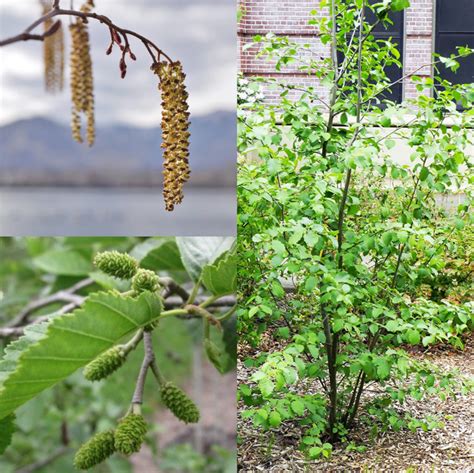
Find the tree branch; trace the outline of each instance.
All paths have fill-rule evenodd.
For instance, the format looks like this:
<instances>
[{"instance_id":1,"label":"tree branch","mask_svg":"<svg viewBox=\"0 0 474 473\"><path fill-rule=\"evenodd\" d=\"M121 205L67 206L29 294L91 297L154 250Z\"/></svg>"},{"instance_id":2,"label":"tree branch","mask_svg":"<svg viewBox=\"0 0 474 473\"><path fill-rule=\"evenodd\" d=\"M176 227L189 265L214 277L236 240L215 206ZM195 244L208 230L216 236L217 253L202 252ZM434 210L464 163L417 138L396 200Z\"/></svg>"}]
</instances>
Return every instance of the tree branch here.
<instances>
[{"instance_id":1,"label":"tree branch","mask_svg":"<svg viewBox=\"0 0 474 473\"><path fill-rule=\"evenodd\" d=\"M46 32L42 34L33 34L31 33L35 28L48 20L58 16L73 16L78 17L86 21L89 19L94 19L114 30L115 32L120 33L128 45L128 35L132 36L140 40L146 48L153 60L153 63L159 62L161 56L165 57L169 62L173 62L171 58L153 42L140 34L128 29L122 28L113 23L107 16L94 13L90 13L78 11L70 9L61 9L59 6L59 1L55 1L53 5L53 9L35 21L21 33L15 36L0 41L0 47L22 41L37 40L42 41L48 36L55 33L53 32L54 25ZM155 55L152 50L156 51Z\"/></svg>"},{"instance_id":2,"label":"tree branch","mask_svg":"<svg viewBox=\"0 0 474 473\"><path fill-rule=\"evenodd\" d=\"M150 332L144 332L143 336L145 352L144 357L139 373L136 383L135 390L132 399L132 404L134 405L143 403L143 399L144 387L148 370L155 359L155 356L153 350L151 334Z\"/></svg>"}]
</instances>

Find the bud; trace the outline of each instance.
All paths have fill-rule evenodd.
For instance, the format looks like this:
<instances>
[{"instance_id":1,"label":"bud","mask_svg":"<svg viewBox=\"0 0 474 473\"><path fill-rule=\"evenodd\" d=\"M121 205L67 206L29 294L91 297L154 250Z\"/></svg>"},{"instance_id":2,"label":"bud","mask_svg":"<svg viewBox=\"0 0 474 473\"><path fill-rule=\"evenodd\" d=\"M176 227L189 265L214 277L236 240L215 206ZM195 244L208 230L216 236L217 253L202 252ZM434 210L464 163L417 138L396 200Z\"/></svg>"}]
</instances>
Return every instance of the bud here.
<instances>
[{"instance_id":1,"label":"bud","mask_svg":"<svg viewBox=\"0 0 474 473\"><path fill-rule=\"evenodd\" d=\"M106 274L122 279L130 279L134 276L138 269L138 262L132 257L127 254L116 251L105 251L107 252L98 253L95 258L94 261L95 266Z\"/></svg>"},{"instance_id":2,"label":"bud","mask_svg":"<svg viewBox=\"0 0 474 473\"><path fill-rule=\"evenodd\" d=\"M198 408L195 404L181 389L171 382L166 382L161 389L161 396L163 404L172 411L175 416L186 423L195 423L199 421L200 415Z\"/></svg>"},{"instance_id":3,"label":"bud","mask_svg":"<svg viewBox=\"0 0 474 473\"><path fill-rule=\"evenodd\" d=\"M85 378L91 381L98 381L110 375L124 364L126 357L121 349L117 347L113 347L102 354L87 365L86 366L83 371Z\"/></svg>"},{"instance_id":4,"label":"bud","mask_svg":"<svg viewBox=\"0 0 474 473\"><path fill-rule=\"evenodd\" d=\"M144 269L139 269L132 279L132 289L138 293L146 291L155 292L159 287L159 279L157 275L152 271Z\"/></svg>"},{"instance_id":5,"label":"bud","mask_svg":"<svg viewBox=\"0 0 474 473\"><path fill-rule=\"evenodd\" d=\"M74 465L77 469L86 470L102 462L115 452L114 439L114 434L113 429L95 434L92 438L85 443L81 447L77 452L74 458Z\"/></svg>"},{"instance_id":6,"label":"bud","mask_svg":"<svg viewBox=\"0 0 474 473\"><path fill-rule=\"evenodd\" d=\"M131 413L120 420L115 433L115 446L116 450L128 456L139 451L144 440L147 429L146 423L142 415Z\"/></svg>"}]
</instances>

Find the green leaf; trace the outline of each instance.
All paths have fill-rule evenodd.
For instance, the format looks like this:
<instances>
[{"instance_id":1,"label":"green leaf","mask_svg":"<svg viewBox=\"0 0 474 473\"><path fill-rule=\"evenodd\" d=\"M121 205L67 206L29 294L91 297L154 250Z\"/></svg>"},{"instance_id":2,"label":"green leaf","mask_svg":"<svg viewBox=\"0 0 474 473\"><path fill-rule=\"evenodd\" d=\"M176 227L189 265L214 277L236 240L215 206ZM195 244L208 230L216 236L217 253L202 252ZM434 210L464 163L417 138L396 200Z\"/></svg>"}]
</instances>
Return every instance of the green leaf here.
<instances>
[{"instance_id":1,"label":"green leaf","mask_svg":"<svg viewBox=\"0 0 474 473\"><path fill-rule=\"evenodd\" d=\"M305 407L304 403L300 400L295 400L291 403L291 407L293 411L295 414L300 416L304 414L305 408Z\"/></svg>"},{"instance_id":2,"label":"green leaf","mask_svg":"<svg viewBox=\"0 0 474 473\"><path fill-rule=\"evenodd\" d=\"M10 444L12 440L12 436L16 429L15 424L15 416L16 415L12 414L0 420L0 455L2 455Z\"/></svg>"},{"instance_id":3,"label":"green leaf","mask_svg":"<svg viewBox=\"0 0 474 473\"><path fill-rule=\"evenodd\" d=\"M390 7L392 11L399 11L404 10L404 9L409 7L410 5L410 1L408 0L392 0L391 6Z\"/></svg>"},{"instance_id":4,"label":"green leaf","mask_svg":"<svg viewBox=\"0 0 474 473\"><path fill-rule=\"evenodd\" d=\"M409 343L413 345L420 343L421 338L420 334L417 330L413 329L409 329L406 334L406 338Z\"/></svg>"},{"instance_id":5,"label":"green leaf","mask_svg":"<svg viewBox=\"0 0 474 473\"><path fill-rule=\"evenodd\" d=\"M396 320L389 320L385 325L386 330L389 332L395 332L398 330L399 324Z\"/></svg>"},{"instance_id":6,"label":"green leaf","mask_svg":"<svg viewBox=\"0 0 474 473\"><path fill-rule=\"evenodd\" d=\"M99 355L133 333L139 328L144 327L159 317L162 307L161 298L149 292L142 293L138 298L125 297L112 293L103 292L90 295L82 307L69 314L54 317L46 323L32 325L25 330L25 336L7 346L4 358L0 363L0 420L44 390L51 387L94 359Z\"/></svg>"},{"instance_id":7,"label":"green leaf","mask_svg":"<svg viewBox=\"0 0 474 473\"><path fill-rule=\"evenodd\" d=\"M309 276L306 280L305 285L305 289L307 292L311 292L316 286L317 282L317 278L314 276Z\"/></svg>"},{"instance_id":8,"label":"green leaf","mask_svg":"<svg viewBox=\"0 0 474 473\"><path fill-rule=\"evenodd\" d=\"M272 411L269 416L268 421L271 427L279 427L282 421L281 416L277 411Z\"/></svg>"},{"instance_id":9,"label":"green leaf","mask_svg":"<svg viewBox=\"0 0 474 473\"><path fill-rule=\"evenodd\" d=\"M196 281L200 278L203 267L214 262L220 255L231 248L235 241L235 237L177 237L176 242L181 255L181 259L186 270L192 279Z\"/></svg>"},{"instance_id":10,"label":"green leaf","mask_svg":"<svg viewBox=\"0 0 474 473\"><path fill-rule=\"evenodd\" d=\"M156 271L171 270L185 270L175 238L151 238L140 244L134 247L130 254L138 260L140 261L140 267Z\"/></svg>"},{"instance_id":11,"label":"green leaf","mask_svg":"<svg viewBox=\"0 0 474 473\"><path fill-rule=\"evenodd\" d=\"M210 327L210 338L205 340L204 345L208 358L218 371L223 374L231 371L235 369L237 361L237 352L236 317L235 315L222 323L222 330L217 329L214 325Z\"/></svg>"},{"instance_id":12,"label":"green leaf","mask_svg":"<svg viewBox=\"0 0 474 473\"><path fill-rule=\"evenodd\" d=\"M236 291L237 269L237 256L235 251L223 253L213 264L204 266L202 272L202 281L206 288L215 296L221 296L234 293Z\"/></svg>"},{"instance_id":13,"label":"green leaf","mask_svg":"<svg viewBox=\"0 0 474 473\"><path fill-rule=\"evenodd\" d=\"M33 262L35 266L48 273L59 275L78 276L87 276L93 269L92 261L89 261L77 251L69 250L51 250L33 259Z\"/></svg>"},{"instance_id":14,"label":"green leaf","mask_svg":"<svg viewBox=\"0 0 474 473\"><path fill-rule=\"evenodd\" d=\"M425 181L429 175L429 169L427 167L423 167L420 172L420 173L419 177L421 181Z\"/></svg>"}]
</instances>

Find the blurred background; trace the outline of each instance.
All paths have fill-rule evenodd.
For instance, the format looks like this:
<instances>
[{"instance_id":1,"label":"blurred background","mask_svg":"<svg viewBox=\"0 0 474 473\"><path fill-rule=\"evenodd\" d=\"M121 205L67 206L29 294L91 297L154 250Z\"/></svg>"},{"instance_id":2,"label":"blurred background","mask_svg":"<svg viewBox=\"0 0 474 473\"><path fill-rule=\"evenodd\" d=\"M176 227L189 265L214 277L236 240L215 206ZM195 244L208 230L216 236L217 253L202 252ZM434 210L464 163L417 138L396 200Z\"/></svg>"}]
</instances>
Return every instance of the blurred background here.
<instances>
[{"instance_id":1,"label":"blurred background","mask_svg":"<svg viewBox=\"0 0 474 473\"><path fill-rule=\"evenodd\" d=\"M70 115L69 67L67 57L65 90L56 96L44 92L42 43L36 41L20 42L0 48L0 235L122 235L126 234L197 235L235 235L236 204L235 200L236 126L235 122L236 32L236 9L234 0L96 0L96 11L109 17L118 25L135 31L151 39L174 59L180 59L186 72L191 116L191 179L185 189L185 200L171 213L165 212L161 196L160 101L157 78L150 70L150 59L142 44L134 41L131 46L138 60L129 64L127 77L121 80L119 70L119 53L116 48L110 56L105 55L109 40L108 29L96 21L89 22L94 70L97 136L95 145L91 148L73 141L69 127ZM0 39L18 34L42 14L39 0L0 1ZM63 17L67 56L69 46L68 17ZM62 0L61 6L69 7L72 0ZM74 0L73 5L77 10L83 2Z\"/></svg>"},{"instance_id":2,"label":"blurred background","mask_svg":"<svg viewBox=\"0 0 474 473\"><path fill-rule=\"evenodd\" d=\"M147 442L138 453L127 458L118 454L89 471L97 473L235 473L236 466L236 373L234 368L223 375L208 361L202 350L202 321L169 317L160 321L159 329L154 330L154 346L158 364L165 377L179 385L198 405L202 419L196 424L184 424L160 404L158 385L152 375L147 377L143 410L148 423ZM17 409L17 427L12 444L0 458L0 472L5 473L63 473L73 471L72 459L80 444L89 439L93 433L113 428L128 406L134 389L135 382L143 357L143 343L130 354L122 367L103 381L93 383L86 380L80 370ZM87 276L72 275L63 267L60 275L44 269L40 261L48 251L62 251L78 255L90 262L95 252L112 249L131 253L143 243L144 238L0 238L0 360L6 346L18 337L5 334L2 330L32 301L69 287ZM34 312L31 322L62 307L64 302L56 302ZM81 296L107 288L107 278L97 278L97 282L81 291ZM178 280L186 281L186 277L177 272L168 271L159 275L169 275Z\"/></svg>"}]
</instances>

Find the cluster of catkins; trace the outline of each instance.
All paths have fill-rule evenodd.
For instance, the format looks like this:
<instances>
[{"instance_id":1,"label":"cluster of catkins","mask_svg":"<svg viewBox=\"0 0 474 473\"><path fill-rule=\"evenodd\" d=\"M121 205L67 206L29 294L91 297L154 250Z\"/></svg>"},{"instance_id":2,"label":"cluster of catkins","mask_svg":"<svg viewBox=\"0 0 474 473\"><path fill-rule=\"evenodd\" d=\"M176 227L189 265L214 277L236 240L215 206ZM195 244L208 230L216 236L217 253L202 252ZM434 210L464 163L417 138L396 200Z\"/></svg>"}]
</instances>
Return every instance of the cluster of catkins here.
<instances>
[{"instance_id":1,"label":"cluster of catkins","mask_svg":"<svg viewBox=\"0 0 474 473\"><path fill-rule=\"evenodd\" d=\"M44 74L45 88L47 92L54 93L61 91L64 85L64 32L60 21L59 26L54 33L46 37L43 42L44 70ZM39 0L44 14L48 13L52 7L51 0ZM53 20L49 19L44 22L44 32L49 31L53 26Z\"/></svg>"},{"instance_id":2,"label":"cluster of catkins","mask_svg":"<svg viewBox=\"0 0 474 473\"><path fill-rule=\"evenodd\" d=\"M162 98L162 120L161 124L162 134L162 142L164 165L163 175L164 181L164 187L163 192L166 210L172 211L175 205L181 203L183 198L183 185L190 177L189 158L189 116L187 100L188 96L184 82L185 78L181 63L177 62L158 62L152 66L152 70L160 78L159 87Z\"/></svg>"},{"instance_id":3,"label":"cluster of catkins","mask_svg":"<svg viewBox=\"0 0 474 473\"><path fill-rule=\"evenodd\" d=\"M90 52L90 43L87 23L82 18L78 18L69 25L71 37L71 53L70 57L71 73L72 120L71 125L73 138L78 142L83 142L81 130L81 114L84 114L87 122L87 128L86 133L87 141L90 147L94 142L95 136L94 99L92 62ZM87 0L82 6L80 10L84 13L90 12L94 6L93 0Z\"/></svg>"},{"instance_id":4,"label":"cluster of catkins","mask_svg":"<svg viewBox=\"0 0 474 473\"><path fill-rule=\"evenodd\" d=\"M105 460L114 453L118 452L128 456L139 451L145 439L147 428L145 420L141 414L139 406L134 404L127 415L120 420L116 428L95 434L92 438L82 445L75 456L74 463L76 468L83 470L89 469ZM102 271L111 276L122 279L131 279L133 293L138 294L144 291L155 291L159 289L159 278L154 272L139 268L138 262L129 255L115 251L108 251L98 254L94 260L95 265ZM160 394L162 403L179 419L187 423L195 423L199 421L200 413L194 402L177 386L173 382L163 381L160 385ZM124 345L119 345L111 348L103 353L84 368L84 377L91 381L98 381L104 379L122 366L128 353Z\"/></svg>"}]
</instances>

